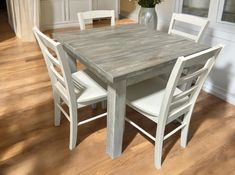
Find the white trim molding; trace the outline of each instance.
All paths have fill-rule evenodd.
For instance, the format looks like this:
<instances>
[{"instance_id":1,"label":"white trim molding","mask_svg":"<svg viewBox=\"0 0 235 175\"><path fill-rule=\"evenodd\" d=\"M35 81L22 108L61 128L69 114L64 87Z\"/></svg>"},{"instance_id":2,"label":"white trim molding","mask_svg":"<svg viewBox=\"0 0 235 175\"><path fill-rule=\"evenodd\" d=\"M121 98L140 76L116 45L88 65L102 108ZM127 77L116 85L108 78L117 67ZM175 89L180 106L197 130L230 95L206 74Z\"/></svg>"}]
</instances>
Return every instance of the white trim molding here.
<instances>
[{"instance_id":1,"label":"white trim molding","mask_svg":"<svg viewBox=\"0 0 235 175\"><path fill-rule=\"evenodd\" d=\"M222 88L215 85L208 81L206 81L206 83L204 85L203 90L208 93L212 94L221 99L228 102L229 103L233 105L235 105L235 96L226 90Z\"/></svg>"}]
</instances>

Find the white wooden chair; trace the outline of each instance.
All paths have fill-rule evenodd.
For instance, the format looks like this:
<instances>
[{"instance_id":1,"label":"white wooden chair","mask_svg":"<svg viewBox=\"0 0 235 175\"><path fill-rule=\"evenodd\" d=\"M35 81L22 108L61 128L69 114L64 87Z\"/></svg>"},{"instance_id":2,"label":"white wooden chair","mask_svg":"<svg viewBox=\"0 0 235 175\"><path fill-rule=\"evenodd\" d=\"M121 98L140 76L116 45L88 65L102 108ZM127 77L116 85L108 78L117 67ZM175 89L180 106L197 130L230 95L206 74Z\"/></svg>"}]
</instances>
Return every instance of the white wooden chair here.
<instances>
[{"instance_id":1,"label":"white wooden chair","mask_svg":"<svg viewBox=\"0 0 235 175\"><path fill-rule=\"evenodd\" d=\"M163 145L163 141L165 140L178 131L181 130L181 146L186 148L189 126L192 113L196 100L203 85L208 75L214 64L216 58L221 50L223 46L217 46L207 50L185 57L179 57L175 65L171 74L168 82L157 77L152 79L147 80L131 86L127 90L127 105L134 109L157 124L156 136L155 137L148 133L142 128L132 121L126 117L126 121L138 129L155 142L155 164L156 168L160 169L161 165L162 149ZM166 125L174 121L179 121L181 124L177 128L165 135L165 129ZM184 69L202 63L204 63L203 67L201 67L197 70L186 75L182 74ZM191 80L196 78L197 80L195 84L184 91L182 91L177 87L186 83L191 82ZM182 118L184 120L179 120Z\"/></svg>"},{"instance_id":2,"label":"white wooden chair","mask_svg":"<svg viewBox=\"0 0 235 175\"><path fill-rule=\"evenodd\" d=\"M169 34L174 34L178 35L194 40L195 42L199 42L207 26L209 21L207 19L191 15L185 14L181 14L173 13L169 28L168 33ZM192 34L182 31L176 29L175 26L176 21L177 21L189 24L189 25L193 25L199 27L199 32L196 34Z\"/></svg>"},{"instance_id":3,"label":"white wooden chair","mask_svg":"<svg viewBox=\"0 0 235 175\"><path fill-rule=\"evenodd\" d=\"M78 126L102 117L106 116L107 112L102 114L83 121L78 122L77 115L77 109L106 100L107 96L107 93L105 89L88 75L85 71L79 71L72 74L69 66L68 57L67 53L64 50L62 44L51 39L38 30L40 29L34 27L33 31L37 40L39 44L46 63L49 74L51 80L54 98L55 118L55 126L59 126L61 118L61 112L63 113L70 123L70 136L69 147L71 150L75 148L77 140L77 130ZM69 115L62 107L63 103L67 105L69 109Z\"/></svg>"},{"instance_id":4,"label":"white wooden chair","mask_svg":"<svg viewBox=\"0 0 235 175\"><path fill-rule=\"evenodd\" d=\"M78 13L78 19L80 27L81 30L85 30L85 20L92 19L106 18L110 17L111 19L111 26L115 26L115 14L114 10L96 10L92 11L82 12Z\"/></svg>"}]
</instances>

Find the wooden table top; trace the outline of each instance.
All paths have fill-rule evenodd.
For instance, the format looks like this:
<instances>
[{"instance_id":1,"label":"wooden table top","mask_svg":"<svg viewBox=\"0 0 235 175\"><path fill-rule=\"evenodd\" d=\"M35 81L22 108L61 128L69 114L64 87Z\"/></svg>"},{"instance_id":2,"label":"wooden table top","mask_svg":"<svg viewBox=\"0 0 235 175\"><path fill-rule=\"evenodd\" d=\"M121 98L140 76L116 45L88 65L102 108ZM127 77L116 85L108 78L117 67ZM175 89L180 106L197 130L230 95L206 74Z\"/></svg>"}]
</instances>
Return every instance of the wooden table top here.
<instances>
[{"instance_id":1,"label":"wooden table top","mask_svg":"<svg viewBox=\"0 0 235 175\"><path fill-rule=\"evenodd\" d=\"M186 56L209 48L209 46L199 44L179 36L169 35L169 34L157 31L151 31L146 29L145 26L137 24L130 24L126 25L110 27L110 26L101 28L89 29L82 31L57 33L53 34L53 37L63 44L67 52L73 57L79 60L92 71L99 74L110 83L129 78L151 69L174 63L179 56Z\"/></svg>"}]
</instances>

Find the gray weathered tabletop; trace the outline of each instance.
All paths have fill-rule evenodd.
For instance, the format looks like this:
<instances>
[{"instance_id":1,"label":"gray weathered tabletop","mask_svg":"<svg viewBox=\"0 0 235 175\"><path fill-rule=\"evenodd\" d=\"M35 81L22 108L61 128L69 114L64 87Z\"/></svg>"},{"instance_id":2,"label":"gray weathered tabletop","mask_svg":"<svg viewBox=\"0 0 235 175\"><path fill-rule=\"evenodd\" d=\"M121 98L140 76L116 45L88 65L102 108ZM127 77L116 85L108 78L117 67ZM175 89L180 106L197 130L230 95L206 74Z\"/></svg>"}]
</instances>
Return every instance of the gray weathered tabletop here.
<instances>
[{"instance_id":1,"label":"gray weathered tabletop","mask_svg":"<svg viewBox=\"0 0 235 175\"><path fill-rule=\"evenodd\" d=\"M200 45L182 37L170 35L157 31L148 31L144 26L136 24L128 24L130 25L125 25L113 27L105 27L74 32L55 33L54 38L63 43L67 51L74 57L76 57L90 69L94 72L103 76L103 78L112 83L118 80L125 79L129 77L133 77L138 71L148 71L148 69L156 68L159 66L163 66L167 64L174 63L179 56L185 56L208 48L208 46Z\"/></svg>"}]
</instances>

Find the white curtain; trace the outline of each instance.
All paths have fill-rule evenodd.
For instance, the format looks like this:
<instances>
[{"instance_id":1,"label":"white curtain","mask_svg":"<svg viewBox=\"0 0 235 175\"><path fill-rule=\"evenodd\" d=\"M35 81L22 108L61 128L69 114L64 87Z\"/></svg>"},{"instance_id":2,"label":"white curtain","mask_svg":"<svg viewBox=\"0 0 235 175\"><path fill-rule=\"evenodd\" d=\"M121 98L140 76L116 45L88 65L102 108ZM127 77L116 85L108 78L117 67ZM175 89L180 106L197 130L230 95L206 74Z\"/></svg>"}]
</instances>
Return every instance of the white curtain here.
<instances>
[{"instance_id":1,"label":"white curtain","mask_svg":"<svg viewBox=\"0 0 235 175\"><path fill-rule=\"evenodd\" d=\"M32 32L32 28L35 26L38 26L39 28L39 18L40 4L40 0L7 0L8 12L9 18L9 22L15 32L17 37L18 37L25 41L34 41L34 37Z\"/></svg>"}]
</instances>

